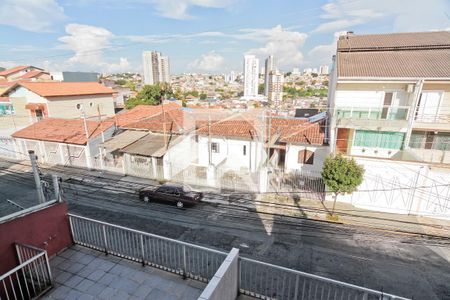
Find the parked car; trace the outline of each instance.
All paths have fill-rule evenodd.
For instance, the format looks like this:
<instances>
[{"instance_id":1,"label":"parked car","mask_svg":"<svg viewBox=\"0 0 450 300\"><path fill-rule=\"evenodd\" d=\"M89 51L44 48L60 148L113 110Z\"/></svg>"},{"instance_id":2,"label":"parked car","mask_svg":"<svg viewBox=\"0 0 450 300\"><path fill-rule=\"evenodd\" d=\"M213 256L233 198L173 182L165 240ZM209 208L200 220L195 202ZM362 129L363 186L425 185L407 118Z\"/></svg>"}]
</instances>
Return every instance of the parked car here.
<instances>
[{"instance_id":1,"label":"parked car","mask_svg":"<svg viewBox=\"0 0 450 300\"><path fill-rule=\"evenodd\" d=\"M188 185L182 184L166 183L157 188L151 187L144 188L139 191L139 195L140 199L146 202L154 201L157 202L163 202L176 203L178 208L183 208L184 206L188 206L193 205L199 202L203 197L203 193L194 191Z\"/></svg>"}]
</instances>

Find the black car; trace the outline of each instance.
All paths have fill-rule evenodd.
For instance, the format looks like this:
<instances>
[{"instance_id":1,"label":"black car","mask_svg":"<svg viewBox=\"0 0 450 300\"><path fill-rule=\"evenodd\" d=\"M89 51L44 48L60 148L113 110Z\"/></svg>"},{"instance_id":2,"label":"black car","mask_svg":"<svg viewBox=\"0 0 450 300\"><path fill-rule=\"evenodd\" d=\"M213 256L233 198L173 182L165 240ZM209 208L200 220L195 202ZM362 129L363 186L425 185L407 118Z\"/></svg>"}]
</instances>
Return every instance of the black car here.
<instances>
[{"instance_id":1,"label":"black car","mask_svg":"<svg viewBox=\"0 0 450 300\"><path fill-rule=\"evenodd\" d=\"M185 206L193 205L197 203L202 199L203 195L201 192L196 192L191 189L188 185L182 184L166 183L155 189L151 187L146 188L139 190L139 195L140 199L146 202L154 201L161 202L167 202L176 203L178 208L182 208Z\"/></svg>"}]
</instances>

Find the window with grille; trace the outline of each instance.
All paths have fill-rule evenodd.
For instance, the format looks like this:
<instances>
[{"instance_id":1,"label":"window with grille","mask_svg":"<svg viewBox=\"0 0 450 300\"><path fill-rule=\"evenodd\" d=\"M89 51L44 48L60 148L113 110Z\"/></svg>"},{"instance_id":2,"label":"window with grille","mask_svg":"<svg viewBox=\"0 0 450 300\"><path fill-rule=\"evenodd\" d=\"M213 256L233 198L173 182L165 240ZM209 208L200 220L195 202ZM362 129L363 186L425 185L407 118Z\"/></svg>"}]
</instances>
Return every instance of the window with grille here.
<instances>
[{"instance_id":1,"label":"window with grille","mask_svg":"<svg viewBox=\"0 0 450 300\"><path fill-rule=\"evenodd\" d=\"M246 145L244 145L243 148L243 155L246 156Z\"/></svg>"},{"instance_id":2,"label":"window with grille","mask_svg":"<svg viewBox=\"0 0 450 300\"><path fill-rule=\"evenodd\" d=\"M213 143L215 142L211 143L211 151L214 153L219 153L219 144L217 143Z\"/></svg>"},{"instance_id":3,"label":"window with grille","mask_svg":"<svg viewBox=\"0 0 450 300\"><path fill-rule=\"evenodd\" d=\"M309 150L302 150L298 152L298 163L301 164L313 164L314 162L314 152Z\"/></svg>"}]
</instances>

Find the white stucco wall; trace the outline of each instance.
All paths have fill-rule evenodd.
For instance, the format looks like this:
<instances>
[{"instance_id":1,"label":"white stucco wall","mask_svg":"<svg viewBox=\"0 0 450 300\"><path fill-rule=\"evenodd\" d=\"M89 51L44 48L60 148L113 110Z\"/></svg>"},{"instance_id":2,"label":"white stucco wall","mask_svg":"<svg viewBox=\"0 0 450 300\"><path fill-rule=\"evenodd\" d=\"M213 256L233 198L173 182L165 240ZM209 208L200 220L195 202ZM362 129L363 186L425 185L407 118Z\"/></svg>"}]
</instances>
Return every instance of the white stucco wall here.
<instances>
[{"instance_id":1,"label":"white stucco wall","mask_svg":"<svg viewBox=\"0 0 450 300\"><path fill-rule=\"evenodd\" d=\"M255 171L261 160L262 155L261 146L257 142L246 140L232 139L212 137L211 139L211 143L218 143L219 147L219 153L212 152L212 164L217 165L221 164L221 167L237 171L244 170ZM198 138L198 163L203 166L207 166L209 162L208 155L208 137L202 136ZM247 148L244 155L244 145Z\"/></svg>"},{"instance_id":2,"label":"white stucco wall","mask_svg":"<svg viewBox=\"0 0 450 300\"><path fill-rule=\"evenodd\" d=\"M320 172L322 170L323 164L326 158L330 152L330 148L326 146L319 146L301 145L289 144L286 146L285 169L287 172L295 170L308 171L316 173ZM308 164L304 164L298 163L298 153L303 150L308 150L314 152L314 160L312 165Z\"/></svg>"},{"instance_id":3,"label":"white stucco wall","mask_svg":"<svg viewBox=\"0 0 450 300\"><path fill-rule=\"evenodd\" d=\"M177 140L175 144L169 147L169 148L163 159L164 163L164 174L168 174L170 176L175 176L179 172L188 167L196 158L196 153L191 153L191 145L193 142L191 136L184 136L176 138L182 140Z\"/></svg>"}]
</instances>

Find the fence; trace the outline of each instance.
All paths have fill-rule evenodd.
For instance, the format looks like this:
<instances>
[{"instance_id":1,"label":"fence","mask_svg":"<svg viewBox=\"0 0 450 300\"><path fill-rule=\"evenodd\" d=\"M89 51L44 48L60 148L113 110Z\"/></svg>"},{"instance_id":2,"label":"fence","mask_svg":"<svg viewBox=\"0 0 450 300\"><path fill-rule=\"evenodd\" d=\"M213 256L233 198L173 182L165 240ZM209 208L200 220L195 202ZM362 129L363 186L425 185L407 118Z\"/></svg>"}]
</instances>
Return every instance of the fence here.
<instances>
[{"instance_id":1,"label":"fence","mask_svg":"<svg viewBox=\"0 0 450 300\"><path fill-rule=\"evenodd\" d=\"M206 282L211 279L226 257L227 253L206 248L159 236L123 227L78 216L69 214L69 219L73 237L75 243L111 254L122 257L171 272L178 274L184 277Z\"/></svg>"},{"instance_id":2,"label":"fence","mask_svg":"<svg viewBox=\"0 0 450 300\"><path fill-rule=\"evenodd\" d=\"M227 257L227 253L147 233L103 222L75 215L68 214L74 242L78 244L155 267L203 282L208 282L212 279ZM321 299L325 300L350 299L361 299L366 300L377 299L381 300L406 299L381 292L294 270L242 257L239 260L239 289L240 293L260 299L306 299L310 300Z\"/></svg>"},{"instance_id":3,"label":"fence","mask_svg":"<svg viewBox=\"0 0 450 300\"><path fill-rule=\"evenodd\" d=\"M241 257L239 267L240 274L239 281L239 289L240 293L260 299L289 299L314 300L319 299L323 300L358 299L368 300L377 299L382 300L407 299L378 291L322 277L266 263L246 258Z\"/></svg>"},{"instance_id":4,"label":"fence","mask_svg":"<svg viewBox=\"0 0 450 300\"><path fill-rule=\"evenodd\" d=\"M26 245L16 244L16 250L20 265L14 268L0 277L0 297L8 299L33 299L38 297L52 287L52 278L47 253L45 250Z\"/></svg>"},{"instance_id":5,"label":"fence","mask_svg":"<svg viewBox=\"0 0 450 300\"><path fill-rule=\"evenodd\" d=\"M298 170L291 170L287 172L283 169L272 169L269 174L268 178L269 182L268 191L273 192L294 192L298 193L298 196L314 199L323 200L325 199L325 185L319 172L315 172Z\"/></svg>"}]
</instances>

